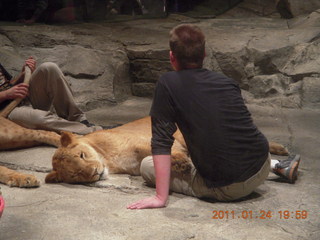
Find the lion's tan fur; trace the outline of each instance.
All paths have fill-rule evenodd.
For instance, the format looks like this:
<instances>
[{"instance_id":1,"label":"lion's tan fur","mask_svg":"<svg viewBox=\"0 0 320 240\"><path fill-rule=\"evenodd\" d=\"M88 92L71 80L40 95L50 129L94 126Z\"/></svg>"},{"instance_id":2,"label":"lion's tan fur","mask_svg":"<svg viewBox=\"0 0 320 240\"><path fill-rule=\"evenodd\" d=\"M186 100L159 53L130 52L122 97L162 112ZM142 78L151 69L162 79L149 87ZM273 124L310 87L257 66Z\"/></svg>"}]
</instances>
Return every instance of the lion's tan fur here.
<instances>
[{"instance_id":1,"label":"lion's tan fur","mask_svg":"<svg viewBox=\"0 0 320 240\"><path fill-rule=\"evenodd\" d=\"M50 183L57 182L67 182L72 183L93 182L105 178L108 173L124 173L134 175L140 175L140 164L142 159L147 156L151 155L151 149L150 145L151 135L151 122L149 117L137 120L116 128L108 130L97 131L84 136L79 136L66 132L62 133L61 137L56 133L47 131L26 129L4 118L0 117L1 122L0 129L0 150L29 147L39 145L44 143L59 147L54 154L52 161L53 169L46 177L46 182ZM184 140L180 131L177 131L174 136L176 140L172 149L172 171L187 173L190 169L190 161ZM26 187L31 187L38 186L39 182L34 176L20 173L0 166L0 182L11 186ZM276 143L270 143L270 151L275 154L282 155L288 154L287 150L281 145Z\"/></svg>"},{"instance_id":2,"label":"lion's tan fur","mask_svg":"<svg viewBox=\"0 0 320 240\"><path fill-rule=\"evenodd\" d=\"M144 157L151 155L151 149L150 145L151 135L151 125L150 118L146 117L129 123L114 129L95 132L82 137L78 137L68 133L63 133L61 140L61 147L57 149L56 153L53 157L53 170L46 178L46 182L67 182L71 183L78 182L91 182L99 180L98 175L107 170L108 173L124 173L132 175L140 175L140 163ZM175 171L181 171L184 163L189 164L190 162L186 148L184 146L184 142L175 141L172 149L173 161L173 166ZM94 173L94 175L89 176L89 172ZM75 167L75 158L78 165ZM82 173L76 176L76 172ZM91 153L93 149L96 153ZM180 164L175 164L177 160ZM72 178L66 175L72 175Z\"/></svg>"},{"instance_id":3,"label":"lion's tan fur","mask_svg":"<svg viewBox=\"0 0 320 240\"><path fill-rule=\"evenodd\" d=\"M7 119L0 116L0 150L4 150L31 147L43 144L47 144L55 146L59 146L60 140L60 135L54 132L49 131L39 130L28 129L21 126Z\"/></svg>"},{"instance_id":4,"label":"lion's tan fur","mask_svg":"<svg viewBox=\"0 0 320 240\"><path fill-rule=\"evenodd\" d=\"M151 124L150 117L146 117L129 123L117 128L109 130L95 132L81 137L77 137L69 133L63 133L61 139L61 147L58 148L53 158L53 171L46 176L46 183L62 182L75 183L92 182L105 178L107 173L124 173L132 175L138 175L141 161L145 157L151 155L151 149L150 145L151 135ZM188 152L184 140L179 130L174 134L175 140L172 150L172 171L186 173L191 169L191 161L188 156ZM285 149L281 144L270 143L270 148L276 153L287 154Z\"/></svg>"},{"instance_id":5,"label":"lion's tan fur","mask_svg":"<svg viewBox=\"0 0 320 240\"><path fill-rule=\"evenodd\" d=\"M52 145L58 147L60 143L60 135L54 132L49 131L37 130L28 129L20 126L9 120L5 118L0 116L0 150L4 150L31 147L43 144L47 144ZM27 174L20 173L7 168L3 166L0 166L0 182L6 184L10 186L25 187L34 187L39 186L40 182L34 176Z\"/></svg>"}]
</instances>

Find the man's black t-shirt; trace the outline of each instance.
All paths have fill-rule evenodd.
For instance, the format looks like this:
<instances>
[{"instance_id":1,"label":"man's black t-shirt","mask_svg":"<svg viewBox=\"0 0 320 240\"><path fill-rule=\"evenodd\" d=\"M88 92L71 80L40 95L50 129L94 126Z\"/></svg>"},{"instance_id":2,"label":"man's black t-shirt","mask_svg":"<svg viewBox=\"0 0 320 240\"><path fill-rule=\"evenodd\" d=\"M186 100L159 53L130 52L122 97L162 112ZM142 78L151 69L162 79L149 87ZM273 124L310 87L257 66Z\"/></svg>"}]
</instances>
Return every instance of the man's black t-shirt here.
<instances>
[{"instance_id":1,"label":"man's black t-shirt","mask_svg":"<svg viewBox=\"0 0 320 240\"><path fill-rule=\"evenodd\" d=\"M169 72L161 76L157 84L150 114L153 120L153 135L152 142L153 154L169 153L172 142L170 136L174 130L171 124L177 124L184 137L193 163L209 187L215 187L228 185L232 183L244 181L253 175L261 168L267 157L269 149L267 140L254 124L250 113L244 103L239 86L235 81L221 74L204 69L191 69L174 72ZM170 132L169 136L164 131Z\"/></svg>"}]
</instances>

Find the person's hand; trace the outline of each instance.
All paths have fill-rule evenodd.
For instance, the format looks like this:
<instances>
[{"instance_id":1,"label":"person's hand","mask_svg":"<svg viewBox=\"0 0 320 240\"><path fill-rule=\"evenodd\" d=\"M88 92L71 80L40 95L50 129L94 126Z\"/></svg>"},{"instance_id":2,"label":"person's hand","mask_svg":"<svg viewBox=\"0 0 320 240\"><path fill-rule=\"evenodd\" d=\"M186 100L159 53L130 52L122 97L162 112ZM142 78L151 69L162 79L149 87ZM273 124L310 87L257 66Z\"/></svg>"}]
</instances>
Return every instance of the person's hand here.
<instances>
[{"instance_id":1,"label":"person's hand","mask_svg":"<svg viewBox=\"0 0 320 240\"><path fill-rule=\"evenodd\" d=\"M35 23L36 19L35 18L31 18L27 20L26 19L24 23L27 24L31 24Z\"/></svg>"},{"instance_id":2,"label":"person's hand","mask_svg":"<svg viewBox=\"0 0 320 240\"><path fill-rule=\"evenodd\" d=\"M153 197L147 198L146 198L136 202L127 206L127 209L138 209L155 208L160 208L165 207L166 203L166 201L161 199L156 196Z\"/></svg>"},{"instance_id":3,"label":"person's hand","mask_svg":"<svg viewBox=\"0 0 320 240\"><path fill-rule=\"evenodd\" d=\"M36 19L34 18L26 19L28 20L21 18L23 19L20 19L16 20L16 22L30 25L34 23L35 23Z\"/></svg>"},{"instance_id":4,"label":"person's hand","mask_svg":"<svg viewBox=\"0 0 320 240\"><path fill-rule=\"evenodd\" d=\"M25 98L28 94L28 85L23 83L21 83L7 90L6 91L6 99L12 99L21 98Z\"/></svg>"},{"instance_id":5,"label":"person's hand","mask_svg":"<svg viewBox=\"0 0 320 240\"><path fill-rule=\"evenodd\" d=\"M30 68L31 72L35 72L34 71L36 68L36 61L32 56L28 58L25 62L25 64L22 71L24 71L24 67L27 66Z\"/></svg>"},{"instance_id":6,"label":"person's hand","mask_svg":"<svg viewBox=\"0 0 320 240\"><path fill-rule=\"evenodd\" d=\"M16 21L16 22L21 23L25 23L26 20L22 18L17 20Z\"/></svg>"}]
</instances>

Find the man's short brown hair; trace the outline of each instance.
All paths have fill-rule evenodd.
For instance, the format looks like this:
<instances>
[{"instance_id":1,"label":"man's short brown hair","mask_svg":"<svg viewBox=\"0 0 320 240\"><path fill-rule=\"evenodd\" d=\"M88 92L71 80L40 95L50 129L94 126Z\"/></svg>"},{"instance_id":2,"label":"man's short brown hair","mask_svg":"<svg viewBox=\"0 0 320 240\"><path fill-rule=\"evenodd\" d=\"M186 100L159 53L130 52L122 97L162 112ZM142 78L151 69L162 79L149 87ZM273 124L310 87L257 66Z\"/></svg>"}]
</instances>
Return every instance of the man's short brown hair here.
<instances>
[{"instance_id":1,"label":"man's short brown hair","mask_svg":"<svg viewBox=\"0 0 320 240\"><path fill-rule=\"evenodd\" d=\"M196 68L201 68L203 64L203 60L205 55L205 37L203 33L200 28L194 25L188 24L181 24L174 28L170 32L170 40L169 42L171 51L178 61L179 65L181 69Z\"/></svg>"}]
</instances>

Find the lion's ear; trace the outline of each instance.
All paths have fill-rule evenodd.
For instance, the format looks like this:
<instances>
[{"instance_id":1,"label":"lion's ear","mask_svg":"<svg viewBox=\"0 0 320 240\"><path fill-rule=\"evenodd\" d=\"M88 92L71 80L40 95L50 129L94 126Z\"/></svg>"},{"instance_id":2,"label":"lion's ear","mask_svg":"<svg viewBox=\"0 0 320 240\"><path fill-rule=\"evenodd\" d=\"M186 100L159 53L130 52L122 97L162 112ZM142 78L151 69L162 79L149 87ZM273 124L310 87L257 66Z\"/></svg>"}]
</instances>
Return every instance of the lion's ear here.
<instances>
[{"instance_id":1,"label":"lion's ear","mask_svg":"<svg viewBox=\"0 0 320 240\"><path fill-rule=\"evenodd\" d=\"M54 171L52 171L46 176L45 181L47 183L55 183L62 182L58 179L58 175L57 172L53 170Z\"/></svg>"},{"instance_id":2,"label":"lion's ear","mask_svg":"<svg viewBox=\"0 0 320 240\"><path fill-rule=\"evenodd\" d=\"M67 132L62 131L61 134L60 143L61 141L61 146L66 147L74 141L72 140L76 137L72 134L73 133Z\"/></svg>"}]
</instances>

